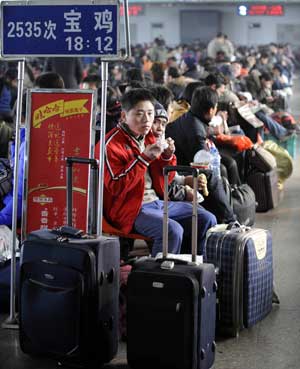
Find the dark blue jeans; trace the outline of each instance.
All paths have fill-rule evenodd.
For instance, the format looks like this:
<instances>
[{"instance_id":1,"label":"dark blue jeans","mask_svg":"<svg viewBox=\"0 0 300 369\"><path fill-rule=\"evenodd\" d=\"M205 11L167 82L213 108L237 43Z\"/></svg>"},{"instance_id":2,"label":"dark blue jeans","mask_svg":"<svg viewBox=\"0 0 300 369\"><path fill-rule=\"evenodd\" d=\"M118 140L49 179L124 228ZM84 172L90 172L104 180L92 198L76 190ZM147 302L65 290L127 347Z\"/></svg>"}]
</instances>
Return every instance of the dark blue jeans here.
<instances>
[{"instance_id":1,"label":"dark blue jeans","mask_svg":"<svg viewBox=\"0 0 300 369\"><path fill-rule=\"evenodd\" d=\"M192 215L192 206L191 202L171 201L168 204L168 214L169 218L168 229L168 249L170 253L177 254L181 252L181 247L184 236L185 239L190 238L192 231L191 223ZM137 232L153 239L152 256L154 257L158 252L162 252L163 230L163 201L159 200L143 205L134 223L134 227ZM211 213L200 206L198 206L198 253L199 255L203 254L203 251L205 240L207 230L216 224L216 217Z\"/></svg>"},{"instance_id":2,"label":"dark blue jeans","mask_svg":"<svg viewBox=\"0 0 300 369\"><path fill-rule=\"evenodd\" d=\"M255 114L257 118L261 120L264 124L266 127L275 138L280 139L282 138L288 133L286 129L281 125L274 120L269 116L267 116L264 112L260 111Z\"/></svg>"}]
</instances>

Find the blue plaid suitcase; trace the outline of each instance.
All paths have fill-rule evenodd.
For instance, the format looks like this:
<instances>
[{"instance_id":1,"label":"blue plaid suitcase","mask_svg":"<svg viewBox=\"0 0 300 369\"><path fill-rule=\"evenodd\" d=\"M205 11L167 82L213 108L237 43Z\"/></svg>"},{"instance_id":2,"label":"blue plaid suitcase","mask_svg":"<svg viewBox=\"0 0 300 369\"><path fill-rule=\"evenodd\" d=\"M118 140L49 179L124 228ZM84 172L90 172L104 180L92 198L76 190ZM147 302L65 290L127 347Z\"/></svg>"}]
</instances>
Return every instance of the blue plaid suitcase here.
<instances>
[{"instance_id":1,"label":"blue plaid suitcase","mask_svg":"<svg viewBox=\"0 0 300 369\"><path fill-rule=\"evenodd\" d=\"M272 310L273 272L272 239L270 233L266 230L241 226L228 230L225 225L213 227L208 233L204 254L204 260L215 265L218 278L218 296L217 329L220 334L233 336L237 336L241 329L251 327L264 318Z\"/></svg>"}]
</instances>

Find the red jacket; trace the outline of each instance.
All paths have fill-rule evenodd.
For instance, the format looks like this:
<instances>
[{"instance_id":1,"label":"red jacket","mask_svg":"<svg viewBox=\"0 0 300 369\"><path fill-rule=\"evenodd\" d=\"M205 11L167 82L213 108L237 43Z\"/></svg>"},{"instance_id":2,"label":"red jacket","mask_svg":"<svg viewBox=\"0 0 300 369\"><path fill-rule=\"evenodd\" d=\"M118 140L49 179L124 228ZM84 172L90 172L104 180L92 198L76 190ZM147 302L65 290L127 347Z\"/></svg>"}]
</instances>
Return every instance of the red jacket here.
<instances>
[{"instance_id":1,"label":"red jacket","mask_svg":"<svg viewBox=\"0 0 300 369\"><path fill-rule=\"evenodd\" d=\"M145 183L145 174L148 167L149 169L153 187L159 197L163 196L164 181L163 174L163 167L167 165L176 165L176 158L174 154L169 160L161 157L152 161L141 152L137 142L120 125L109 132L106 136L105 161L104 168L104 192L103 196L104 206L103 210L105 218L114 226L126 233L130 233L136 218L142 205ZM155 139L151 131L145 138L145 146L154 143ZM95 149L96 155L99 155L99 142ZM169 181L173 180L174 174L169 176Z\"/></svg>"}]
</instances>

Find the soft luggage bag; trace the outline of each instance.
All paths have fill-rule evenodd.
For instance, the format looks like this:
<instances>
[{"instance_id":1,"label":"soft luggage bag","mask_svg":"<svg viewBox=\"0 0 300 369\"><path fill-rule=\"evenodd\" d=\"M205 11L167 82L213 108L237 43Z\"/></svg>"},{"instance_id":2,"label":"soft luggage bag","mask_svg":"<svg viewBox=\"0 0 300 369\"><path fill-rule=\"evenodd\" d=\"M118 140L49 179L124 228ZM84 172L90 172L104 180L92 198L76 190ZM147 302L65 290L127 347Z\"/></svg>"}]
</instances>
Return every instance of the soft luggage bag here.
<instances>
[{"instance_id":1,"label":"soft luggage bag","mask_svg":"<svg viewBox=\"0 0 300 369\"><path fill-rule=\"evenodd\" d=\"M256 208L256 201L255 194L251 187L247 184L243 184L239 186L235 185L231 186L226 177L222 177L223 184L226 195L235 215L236 215L237 220L240 224L248 226L252 226L255 222Z\"/></svg>"},{"instance_id":2,"label":"soft luggage bag","mask_svg":"<svg viewBox=\"0 0 300 369\"><path fill-rule=\"evenodd\" d=\"M213 364L216 350L215 343L216 285L215 270L213 264L197 264L196 260L197 240L197 211L196 206L197 170L189 167L166 167L164 171L165 179L163 242L163 257L159 259L147 258L135 263L133 269L128 278L127 323L127 358L130 367L138 369L142 368L187 369L203 369L210 368ZM179 255L170 259L167 255L168 241L167 218L167 207L168 173L179 168L183 171L192 171L194 179L193 234L191 262L181 260Z\"/></svg>"},{"instance_id":3,"label":"soft luggage bag","mask_svg":"<svg viewBox=\"0 0 300 369\"><path fill-rule=\"evenodd\" d=\"M277 168L278 178L281 183L282 183L293 174L293 160L288 151L275 142L271 140L268 140L264 142L264 148L274 155L275 158L277 163Z\"/></svg>"},{"instance_id":4,"label":"soft luggage bag","mask_svg":"<svg viewBox=\"0 0 300 369\"><path fill-rule=\"evenodd\" d=\"M286 150L293 160L294 158L295 160L297 153L297 134L295 133L289 136L284 140L280 140L271 135L264 134L264 146L267 150L266 146L266 142L271 141L272 141L281 147L281 148ZM276 152L275 155L272 151L272 153L276 158Z\"/></svg>"},{"instance_id":5,"label":"soft luggage bag","mask_svg":"<svg viewBox=\"0 0 300 369\"><path fill-rule=\"evenodd\" d=\"M232 228L227 225L217 225L208 231L204 255L204 260L215 265L217 273L218 289L217 328L217 332L223 335L237 336L240 330L244 328L249 328L261 320L272 310L273 271L272 240L270 233L262 229L246 227L238 225Z\"/></svg>"},{"instance_id":6,"label":"soft luggage bag","mask_svg":"<svg viewBox=\"0 0 300 369\"><path fill-rule=\"evenodd\" d=\"M242 224L247 226L251 226L255 223L256 209L256 201L255 194L251 187L247 184L243 184L239 186L233 186L231 194L232 198L233 210L237 217L237 220Z\"/></svg>"},{"instance_id":7,"label":"soft luggage bag","mask_svg":"<svg viewBox=\"0 0 300 369\"><path fill-rule=\"evenodd\" d=\"M273 169L277 167L277 165L275 157L263 147L256 144L257 145L254 145L252 149L248 150L247 155L248 153L248 164L250 168L256 169L261 172L268 172Z\"/></svg>"},{"instance_id":8,"label":"soft luggage bag","mask_svg":"<svg viewBox=\"0 0 300 369\"><path fill-rule=\"evenodd\" d=\"M20 342L22 350L28 354L52 357L64 364L86 366L100 365L111 360L117 352L118 344L118 310L119 268L120 254L118 238L101 236L89 236L71 227L67 226L56 230L40 230L30 233L22 246L21 257L19 318L20 316ZM74 162L93 162L93 172L97 171L96 160L74 158ZM68 212L68 223L71 218L72 202L69 201ZM72 169L72 159L68 158L69 169ZM70 181L68 181L68 189L70 194Z\"/></svg>"},{"instance_id":9,"label":"soft luggage bag","mask_svg":"<svg viewBox=\"0 0 300 369\"><path fill-rule=\"evenodd\" d=\"M277 168L264 173L256 170L252 171L247 177L247 182L254 191L257 203L257 208L255 209L259 212L264 212L274 208L278 206L279 200L279 196L278 179Z\"/></svg>"}]
</instances>

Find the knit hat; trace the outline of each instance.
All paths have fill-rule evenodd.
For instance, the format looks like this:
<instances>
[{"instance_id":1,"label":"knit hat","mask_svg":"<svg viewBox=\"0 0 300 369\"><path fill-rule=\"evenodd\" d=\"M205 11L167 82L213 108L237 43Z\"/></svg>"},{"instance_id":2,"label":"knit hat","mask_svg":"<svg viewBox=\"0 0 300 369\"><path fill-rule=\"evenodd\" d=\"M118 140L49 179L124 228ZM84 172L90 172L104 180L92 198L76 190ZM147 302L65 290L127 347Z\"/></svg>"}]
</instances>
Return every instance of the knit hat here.
<instances>
[{"instance_id":1,"label":"knit hat","mask_svg":"<svg viewBox=\"0 0 300 369\"><path fill-rule=\"evenodd\" d=\"M167 123L169 119L168 116L167 112L162 105L158 102L156 102L155 105L155 118L162 118L166 119Z\"/></svg>"},{"instance_id":2,"label":"knit hat","mask_svg":"<svg viewBox=\"0 0 300 369\"><path fill-rule=\"evenodd\" d=\"M196 59L193 57L190 56L186 57L183 59L185 64L186 64L189 69L190 69L196 65Z\"/></svg>"},{"instance_id":3,"label":"knit hat","mask_svg":"<svg viewBox=\"0 0 300 369\"><path fill-rule=\"evenodd\" d=\"M273 69L277 69L282 75L283 69L282 65L278 64L280 63L275 63L277 64L274 64Z\"/></svg>"}]
</instances>

